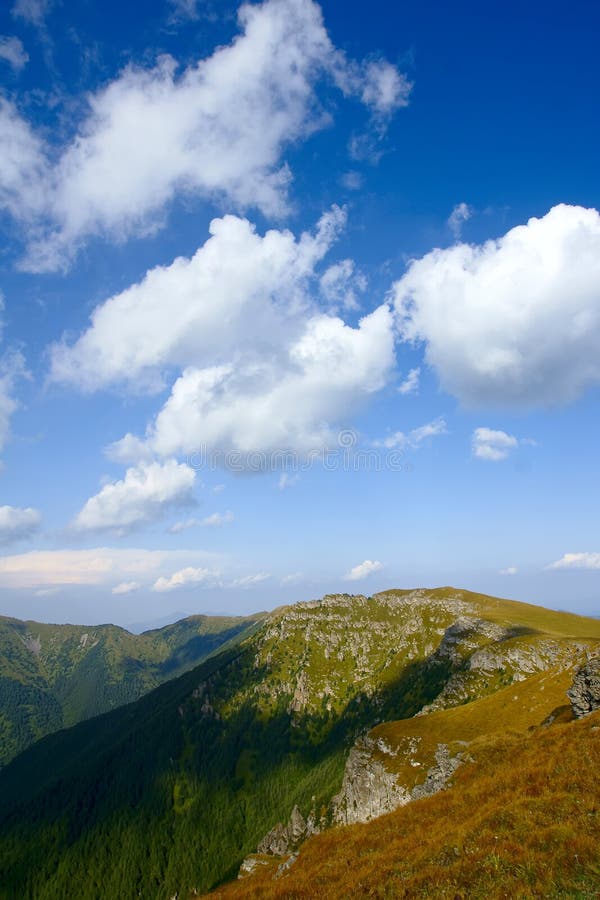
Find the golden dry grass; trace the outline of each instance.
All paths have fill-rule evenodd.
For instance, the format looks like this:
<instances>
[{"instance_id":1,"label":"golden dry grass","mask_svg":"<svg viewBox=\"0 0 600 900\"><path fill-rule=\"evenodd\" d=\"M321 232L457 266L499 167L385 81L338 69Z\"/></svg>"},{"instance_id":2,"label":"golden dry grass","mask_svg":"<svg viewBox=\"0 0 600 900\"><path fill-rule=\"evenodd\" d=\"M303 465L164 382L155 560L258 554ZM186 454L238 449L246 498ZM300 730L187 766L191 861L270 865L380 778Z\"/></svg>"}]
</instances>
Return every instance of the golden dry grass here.
<instances>
[{"instance_id":1,"label":"golden dry grass","mask_svg":"<svg viewBox=\"0 0 600 900\"><path fill-rule=\"evenodd\" d=\"M303 900L360 897L391 898L467 898L600 897L600 795L598 762L600 758L600 712L583 720L540 727L527 734L509 734L489 740L477 750L476 761L457 770L452 789L409 805L369 824L333 829L307 841L289 872L274 880L274 865L251 878L219 888L212 896L226 900Z\"/></svg>"}]
</instances>

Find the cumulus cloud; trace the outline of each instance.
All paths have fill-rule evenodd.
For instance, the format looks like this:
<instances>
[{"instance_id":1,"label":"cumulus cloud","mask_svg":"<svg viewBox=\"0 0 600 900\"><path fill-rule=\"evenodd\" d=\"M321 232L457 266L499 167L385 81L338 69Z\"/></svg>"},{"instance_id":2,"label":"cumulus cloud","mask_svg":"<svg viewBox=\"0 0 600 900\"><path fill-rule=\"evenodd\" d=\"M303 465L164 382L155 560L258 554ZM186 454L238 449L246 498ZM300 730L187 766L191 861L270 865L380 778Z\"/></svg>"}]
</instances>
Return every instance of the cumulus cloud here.
<instances>
[{"instance_id":1,"label":"cumulus cloud","mask_svg":"<svg viewBox=\"0 0 600 900\"><path fill-rule=\"evenodd\" d=\"M188 367L175 382L169 398L149 429L146 440L152 451L161 456L196 452L200 447L263 453L291 450L308 453L333 441L331 424L346 416L360 401L384 386L394 365L394 342L389 308L383 306L361 320L357 328L352 328L336 317L317 315L308 320L303 333L286 348L280 348L279 355L273 350L271 358L203 368Z\"/></svg>"},{"instance_id":2,"label":"cumulus cloud","mask_svg":"<svg viewBox=\"0 0 600 900\"><path fill-rule=\"evenodd\" d=\"M505 460L511 452L518 447L519 441L516 437L501 430L496 430L485 427L480 427L474 430L472 437L472 451L474 456L479 459L495 462Z\"/></svg>"},{"instance_id":3,"label":"cumulus cloud","mask_svg":"<svg viewBox=\"0 0 600 900\"><path fill-rule=\"evenodd\" d=\"M268 0L261 4L242 4L238 14L240 32L229 45L217 48L212 55L181 71L172 56L161 56L153 69L128 66L117 78L88 97L88 113L55 165L48 148L43 148L44 169L38 173L23 164L19 182L27 194L23 210L13 201L11 211L28 226L29 245L24 267L36 272L65 268L76 251L91 235L121 241L131 236L152 233L165 224L169 205L176 196L199 196L225 200L235 208L254 207L269 215L281 215L288 207L287 190L292 174L281 158L285 148L327 124L328 119L317 100L316 87L323 78L334 82L344 93L355 96L380 118L406 103L410 86L399 72L384 60L361 63L350 60L332 45L324 26L320 7L311 0ZM28 136L27 155L37 157L41 144L22 118L7 120L9 142ZM44 200L33 229L29 214L31 192ZM19 0L19 5L34 7L36 0ZM184 3L190 13L196 9L193 3Z\"/></svg>"},{"instance_id":4,"label":"cumulus cloud","mask_svg":"<svg viewBox=\"0 0 600 900\"><path fill-rule=\"evenodd\" d=\"M421 371L420 367L416 367L411 369L398 388L399 394L406 395L415 393L418 391Z\"/></svg>"},{"instance_id":5,"label":"cumulus cloud","mask_svg":"<svg viewBox=\"0 0 600 900\"><path fill-rule=\"evenodd\" d=\"M550 564L547 569L577 569L600 570L600 553L588 552L581 552L577 553L565 553L562 558Z\"/></svg>"},{"instance_id":6,"label":"cumulus cloud","mask_svg":"<svg viewBox=\"0 0 600 900\"><path fill-rule=\"evenodd\" d=\"M424 342L427 361L436 371L444 388L470 407L496 406L530 408L568 402L577 399L586 389L600 384L600 214L595 210L559 204L542 218L533 218L499 238L478 246L459 244L445 250L436 249L410 264L406 274L393 286L400 333L405 341Z\"/></svg>"},{"instance_id":7,"label":"cumulus cloud","mask_svg":"<svg viewBox=\"0 0 600 900\"><path fill-rule=\"evenodd\" d=\"M41 520L41 515L39 511L30 507L26 508L20 508L7 505L0 506L0 544L6 544L24 538L31 536L39 527Z\"/></svg>"},{"instance_id":8,"label":"cumulus cloud","mask_svg":"<svg viewBox=\"0 0 600 900\"><path fill-rule=\"evenodd\" d=\"M143 583L155 580L163 571L186 565L204 566L217 565L218 556L200 551L162 550L151 550L135 548L101 548L71 550L35 551L7 556L0 556L0 588L42 588L65 585L104 585L122 581L135 581Z\"/></svg>"},{"instance_id":9,"label":"cumulus cloud","mask_svg":"<svg viewBox=\"0 0 600 900\"><path fill-rule=\"evenodd\" d=\"M175 572L169 578L163 577L158 578L154 584L152 590L156 592L168 592L183 587L202 584L214 584L217 574L212 570L205 568L186 567Z\"/></svg>"},{"instance_id":10,"label":"cumulus cloud","mask_svg":"<svg viewBox=\"0 0 600 900\"><path fill-rule=\"evenodd\" d=\"M456 241L460 239L463 224L470 219L473 213L472 209L468 204L461 202L454 207L447 221Z\"/></svg>"},{"instance_id":11,"label":"cumulus cloud","mask_svg":"<svg viewBox=\"0 0 600 900\"><path fill-rule=\"evenodd\" d=\"M0 60L6 61L16 72L20 72L29 60L29 56L25 51L22 43L19 38L12 36L0 36Z\"/></svg>"},{"instance_id":12,"label":"cumulus cloud","mask_svg":"<svg viewBox=\"0 0 600 900\"><path fill-rule=\"evenodd\" d=\"M287 231L272 230L260 237L248 221L229 216L211 223L211 237L191 259L177 259L172 265L151 270L142 281L100 305L93 313L91 326L72 346L63 341L52 350L52 378L89 390L124 381L130 389L162 387L169 372L180 370L168 399L142 438L130 434L109 449L110 457L125 462L149 461L153 458L214 449L248 452L318 450L335 438L332 429L388 382L395 365L395 335L392 311L386 302L351 327L340 316L323 312L315 298L316 267L345 223L345 213L336 207L321 218L315 231L296 239Z\"/></svg>"},{"instance_id":13,"label":"cumulus cloud","mask_svg":"<svg viewBox=\"0 0 600 900\"><path fill-rule=\"evenodd\" d=\"M512 576L518 574L518 570L517 567L511 566L500 570L499 574L503 575Z\"/></svg>"},{"instance_id":14,"label":"cumulus cloud","mask_svg":"<svg viewBox=\"0 0 600 900\"><path fill-rule=\"evenodd\" d=\"M367 559L363 562L353 567L344 575L344 579L348 581L356 581L365 579L383 569L383 564L379 561L372 561Z\"/></svg>"},{"instance_id":15,"label":"cumulus cloud","mask_svg":"<svg viewBox=\"0 0 600 900\"><path fill-rule=\"evenodd\" d=\"M384 447L387 449L398 449L409 448L416 449L425 441L430 438L448 434L446 421L440 417L431 422L413 429L407 433L400 431L395 432L383 440L374 442L376 446Z\"/></svg>"},{"instance_id":16,"label":"cumulus cloud","mask_svg":"<svg viewBox=\"0 0 600 900\"><path fill-rule=\"evenodd\" d=\"M128 582L122 582L113 587L111 593L114 595L124 595L138 591L141 587L141 584L139 582L132 581Z\"/></svg>"},{"instance_id":17,"label":"cumulus cloud","mask_svg":"<svg viewBox=\"0 0 600 900\"><path fill-rule=\"evenodd\" d=\"M90 326L72 346L63 342L52 349L51 378L90 390L120 382L163 387L162 373L172 367L184 368L201 360L206 365L218 363L247 349L252 354L256 344L277 345L289 332L298 333L309 304L308 285L316 266L331 247L345 223L345 212L336 207L322 216L314 233L306 232L298 240L288 231L269 230L262 237L248 220L229 215L209 223L209 238L190 259L179 257L170 265L150 269L142 280L99 305L92 314Z\"/></svg>"},{"instance_id":18,"label":"cumulus cloud","mask_svg":"<svg viewBox=\"0 0 600 900\"><path fill-rule=\"evenodd\" d=\"M109 530L125 532L155 520L172 506L190 503L195 477L195 471L185 464L168 459L164 464L156 463L143 463L127 470L123 479L106 485L94 496L88 500L74 521L74 528L80 531L92 531Z\"/></svg>"}]
</instances>

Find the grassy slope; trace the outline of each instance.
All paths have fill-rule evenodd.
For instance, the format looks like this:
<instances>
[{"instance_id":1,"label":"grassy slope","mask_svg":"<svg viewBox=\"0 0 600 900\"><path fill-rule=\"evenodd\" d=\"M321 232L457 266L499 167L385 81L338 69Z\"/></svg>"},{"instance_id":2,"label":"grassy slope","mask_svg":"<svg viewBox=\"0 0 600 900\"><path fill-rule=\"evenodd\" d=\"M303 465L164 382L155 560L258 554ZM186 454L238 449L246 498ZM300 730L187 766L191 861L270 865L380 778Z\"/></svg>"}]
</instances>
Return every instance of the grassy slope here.
<instances>
[{"instance_id":1,"label":"grassy slope","mask_svg":"<svg viewBox=\"0 0 600 900\"><path fill-rule=\"evenodd\" d=\"M405 738L418 736L426 747L420 761L426 765L437 741L468 740L471 761L458 770L449 789L430 798L414 802L369 824L333 829L309 840L288 872L274 878L280 861L271 861L251 877L218 889L212 896L225 900L300 900L305 898L392 897L514 898L537 897L593 898L600 893L600 858L597 845L600 828L600 794L597 777L597 762L600 749L600 713L572 723L569 706L564 707L550 727L535 727L565 699L565 673L550 673L527 681L495 695L462 707L403 722L381 725L372 733L399 748ZM403 758L396 769L409 787L414 773Z\"/></svg>"},{"instance_id":2,"label":"grassy slope","mask_svg":"<svg viewBox=\"0 0 600 900\"><path fill-rule=\"evenodd\" d=\"M88 626L54 625L0 617L0 764L4 764L34 741L47 734L136 699L162 682L189 669L245 629L252 626L260 617L236 618L193 616L167 627L137 635L112 625Z\"/></svg>"},{"instance_id":3,"label":"grassy slope","mask_svg":"<svg viewBox=\"0 0 600 900\"><path fill-rule=\"evenodd\" d=\"M446 589L432 592L387 592L371 599L347 596L281 609L241 645L125 708L45 739L20 757L0 775L2 834L0 841L0 897L41 900L68 897L162 898L194 888L203 890L236 873L240 861L277 821L285 820L296 802L306 816L314 795L317 814L340 785L347 744L358 730L380 720L411 716L438 695L452 671L448 661L436 658L436 649L459 613L519 625L523 632L511 642L539 639L538 629L546 627L558 643L567 635L591 643L600 636L600 622L567 616L561 629L561 614ZM482 644L478 635L465 653ZM505 646L489 638L494 649ZM419 717L423 724L434 717Z\"/></svg>"}]
</instances>

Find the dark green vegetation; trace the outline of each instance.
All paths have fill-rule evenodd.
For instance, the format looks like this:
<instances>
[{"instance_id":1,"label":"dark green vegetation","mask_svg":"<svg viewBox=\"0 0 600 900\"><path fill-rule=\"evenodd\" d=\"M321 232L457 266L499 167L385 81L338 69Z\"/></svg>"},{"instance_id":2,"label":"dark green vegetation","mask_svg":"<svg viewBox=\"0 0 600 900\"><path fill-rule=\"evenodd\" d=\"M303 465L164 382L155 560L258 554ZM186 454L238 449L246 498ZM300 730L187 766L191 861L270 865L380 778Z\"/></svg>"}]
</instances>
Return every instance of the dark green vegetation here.
<instances>
[{"instance_id":1,"label":"dark green vegetation","mask_svg":"<svg viewBox=\"0 0 600 900\"><path fill-rule=\"evenodd\" d=\"M235 876L240 862L278 821L286 821L295 803L305 816L313 809L319 817L341 785L346 750L358 732L381 721L408 718L429 703L446 709L468 703L534 673L570 664L600 640L600 622L448 589L432 591L390 592L370 598L343 595L276 611L247 638L132 704L43 739L22 754L0 774L0 896L9 900L72 898L146 898L187 897Z\"/></svg>"},{"instance_id":2,"label":"dark green vegetation","mask_svg":"<svg viewBox=\"0 0 600 900\"><path fill-rule=\"evenodd\" d=\"M43 736L134 700L165 681L183 673L260 620L260 616L241 618L193 616L163 628L136 635L113 625L88 626L54 625L0 617L0 765L4 765L18 753Z\"/></svg>"}]
</instances>

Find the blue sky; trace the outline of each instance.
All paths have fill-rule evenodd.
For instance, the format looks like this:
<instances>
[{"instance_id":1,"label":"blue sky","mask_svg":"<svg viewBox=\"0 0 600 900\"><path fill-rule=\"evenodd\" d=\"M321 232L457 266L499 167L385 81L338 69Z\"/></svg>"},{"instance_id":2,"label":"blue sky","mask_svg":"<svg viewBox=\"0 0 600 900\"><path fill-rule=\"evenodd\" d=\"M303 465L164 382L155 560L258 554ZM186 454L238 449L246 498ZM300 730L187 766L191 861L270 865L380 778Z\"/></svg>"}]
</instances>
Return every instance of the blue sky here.
<instances>
[{"instance_id":1,"label":"blue sky","mask_svg":"<svg viewBox=\"0 0 600 900\"><path fill-rule=\"evenodd\" d=\"M195 0L130 4L17 0L0 10L0 288L3 300L0 357L0 613L41 620L131 623L181 612L250 611L340 590L371 593L390 586L453 585L600 615L600 536L597 525L600 358L600 241L598 10L590 3L426 3L406 5L271 0L245 5Z\"/></svg>"}]
</instances>

